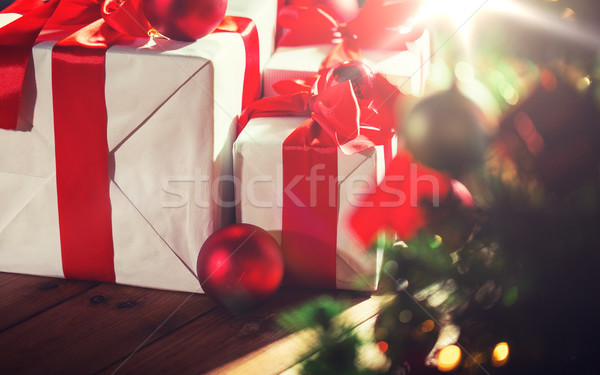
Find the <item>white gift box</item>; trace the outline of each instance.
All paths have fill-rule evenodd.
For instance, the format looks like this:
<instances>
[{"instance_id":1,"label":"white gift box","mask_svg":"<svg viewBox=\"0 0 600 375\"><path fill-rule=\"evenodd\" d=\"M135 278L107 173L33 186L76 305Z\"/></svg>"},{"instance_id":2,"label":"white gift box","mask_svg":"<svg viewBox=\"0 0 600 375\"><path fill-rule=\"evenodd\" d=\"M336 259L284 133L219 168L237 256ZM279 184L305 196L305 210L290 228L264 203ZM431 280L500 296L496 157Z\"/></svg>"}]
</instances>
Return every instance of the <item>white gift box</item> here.
<instances>
[{"instance_id":1,"label":"white gift box","mask_svg":"<svg viewBox=\"0 0 600 375\"><path fill-rule=\"evenodd\" d=\"M233 221L233 204L219 204L219 199L233 201L233 187L219 182L220 177L232 173L231 148L235 134L235 117L240 113L245 63L244 43L237 33L215 33L192 43L156 39L153 43L143 39L110 47L107 52L105 90L108 124L109 160L114 159L113 176L110 182L110 195L116 283L164 289L201 292L196 275L196 263L199 251L205 239L218 228ZM17 131L0 129L0 271L58 277L64 277L61 256L54 144L51 54L54 42L41 42L33 48L24 84ZM277 0L250 2L243 0L229 0L227 15L247 17L255 21L259 35L261 66L265 64L273 50ZM0 27L19 17L8 13L0 16Z\"/></svg>"},{"instance_id":2,"label":"white gift box","mask_svg":"<svg viewBox=\"0 0 600 375\"><path fill-rule=\"evenodd\" d=\"M407 43L407 49L402 51L391 51L367 49L361 49L362 60L377 73L384 75L389 81L397 86L403 93L417 96L422 95L425 89L426 78L429 74L430 46L430 34L426 28L424 32L416 41ZM322 63L332 50L334 46L330 44L320 44L318 45L296 46L291 47L285 46L278 47L266 66L264 74L264 95L268 97L277 95L273 88L273 84L283 80L305 78L316 75Z\"/></svg>"},{"instance_id":3,"label":"white gift box","mask_svg":"<svg viewBox=\"0 0 600 375\"><path fill-rule=\"evenodd\" d=\"M259 117L249 121L234 144L234 172L238 187L236 191L236 218L238 222L254 224L268 231L281 244L282 233L283 179L283 144L286 139L306 118L302 117ZM347 155L338 150L338 216L336 240L338 248L330 250L336 253L335 271L336 289L373 290L377 287L379 265L382 255L382 250L378 249L375 256L352 238L347 228L347 221L354 208L360 201L364 193L374 188L384 175L385 171L384 146L375 147L352 155ZM390 157L396 153L396 138L390 141L388 152ZM287 249L283 247L283 253L287 263ZM288 264L285 272L290 272ZM314 259L316 265L320 259Z\"/></svg>"}]
</instances>

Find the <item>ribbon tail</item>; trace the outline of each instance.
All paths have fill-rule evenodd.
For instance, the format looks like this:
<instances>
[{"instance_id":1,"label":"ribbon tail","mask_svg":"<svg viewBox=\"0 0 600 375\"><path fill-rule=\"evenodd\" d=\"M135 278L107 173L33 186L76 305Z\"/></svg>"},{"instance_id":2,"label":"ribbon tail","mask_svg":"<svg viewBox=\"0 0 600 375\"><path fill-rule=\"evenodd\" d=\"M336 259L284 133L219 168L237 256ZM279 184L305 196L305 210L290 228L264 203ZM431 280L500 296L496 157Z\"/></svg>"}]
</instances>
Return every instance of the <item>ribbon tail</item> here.
<instances>
[{"instance_id":1,"label":"ribbon tail","mask_svg":"<svg viewBox=\"0 0 600 375\"><path fill-rule=\"evenodd\" d=\"M250 19L242 17L232 16L226 16L220 25L214 32L235 32L240 34L244 43L246 58L245 72L242 99L242 109L244 109L252 103L260 98L262 89L261 84L259 39L258 32L255 22Z\"/></svg>"},{"instance_id":2,"label":"ribbon tail","mask_svg":"<svg viewBox=\"0 0 600 375\"><path fill-rule=\"evenodd\" d=\"M103 20L98 20L55 45L52 55L52 71L57 191L63 271L66 278L115 283L114 254L109 186L110 182L108 164L107 117L104 86L105 78L105 54L108 47L117 39L116 32L108 27Z\"/></svg>"},{"instance_id":3,"label":"ribbon tail","mask_svg":"<svg viewBox=\"0 0 600 375\"><path fill-rule=\"evenodd\" d=\"M287 137L283 145L283 178L282 245L286 269L285 283L291 285L336 288L337 237L339 194L337 179L338 150L336 145L310 118Z\"/></svg>"}]
</instances>

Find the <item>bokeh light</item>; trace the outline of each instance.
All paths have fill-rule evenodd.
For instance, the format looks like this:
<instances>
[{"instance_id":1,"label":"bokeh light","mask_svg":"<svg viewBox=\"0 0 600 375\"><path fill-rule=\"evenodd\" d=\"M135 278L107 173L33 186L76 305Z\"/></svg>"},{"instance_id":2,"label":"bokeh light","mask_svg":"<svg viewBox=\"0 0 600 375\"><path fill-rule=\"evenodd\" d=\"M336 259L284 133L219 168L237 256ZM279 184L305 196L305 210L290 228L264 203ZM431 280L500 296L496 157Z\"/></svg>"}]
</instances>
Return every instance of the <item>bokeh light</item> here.
<instances>
[{"instance_id":1,"label":"bokeh light","mask_svg":"<svg viewBox=\"0 0 600 375\"><path fill-rule=\"evenodd\" d=\"M387 342L384 341L380 341L376 344L380 352L383 353L387 352L389 346L388 346Z\"/></svg>"},{"instance_id":2,"label":"bokeh light","mask_svg":"<svg viewBox=\"0 0 600 375\"><path fill-rule=\"evenodd\" d=\"M427 333L432 331L435 327L435 323L430 319L427 320L422 323L422 324L421 328L424 333Z\"/></svg>"},{"instance_id":3,"label":"bokeh light","mask_svg":"<svg viewBox=\"0 0 600 375\"><path fill-rule=\"evenodd\" d=\"M458 63L457 62L455 69L456 78L465 83L469 83L472 82L475 76L474 69L471 64L470 64L466 62L462 61Z\"/></svg>"},{"instance_id":4,"label":"bokeh light","mask_svg":"<svg viewBox=\"0 0 600 375\"><path fill-rule=\"evenodd\" d=\"M508 360L509 356L509 347L507 343L505 342L501 342L496 345L493 351L492 356L492 365L496 367L500 367L506 364Z\"/></svg>"},{"instance_id":5,"label":"bokeh light","mask_svg":"<svg viewBox=\"0 0 600 375\"><path fill-rule=\"evenodd\" d=\"M438 357L438 361L437 366L438 370L444 372L448 372L453 370L457 368L461 361L462 357L461 349L455 345L449 345L440 350Z\"/></svg>"}]
</instances>

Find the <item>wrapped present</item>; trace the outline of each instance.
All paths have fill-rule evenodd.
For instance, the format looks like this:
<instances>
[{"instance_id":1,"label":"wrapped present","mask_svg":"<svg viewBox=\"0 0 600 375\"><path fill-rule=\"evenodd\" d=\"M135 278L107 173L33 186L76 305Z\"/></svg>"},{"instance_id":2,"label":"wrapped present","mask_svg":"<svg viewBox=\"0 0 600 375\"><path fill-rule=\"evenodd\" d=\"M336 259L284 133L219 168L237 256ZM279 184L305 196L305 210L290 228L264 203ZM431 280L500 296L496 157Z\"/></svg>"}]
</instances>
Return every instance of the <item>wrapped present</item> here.
<instances>
[{"instance_id":1,"label":"wrapped present","mask_svg":"<svg viewBox=\"0 0 600 375\"><path fill-rule=\"evenodd\" d=\"M24 15L0 14L0 51L2 90L0 105L0 271L118 283L182 291L201 291L196 275L196 263L202 243L215 230L233 221L233 186L221 177L232 173L231 149L235 133L235 118L240 113L243 100L252 101L260 92L259 64L264 64L273 49L277 0L255 2L229 0L227 15L217 31L195 42L142 38L118 38L100 19L99 2L78 1L79 8L72 9L73 0L52 0ZM10 91L11 78L19 77L19 67L25 72L21 89ZM32 37L26 33L45 24L47 28ZM20 106L15 108L9 104L14 93ZM6 64L20 59L29 60L28 64Z\"/></svg>"},{"instance_id":2,"label":"wrapped present","mask_svg":"<svg viewBox=\"0 0 600 375\"><path fill-rule=\"evenodd\" d=\"M234 170L238 187L236 219L240 222L254 224L270 232L282 246L285 264L284 282L288 285L341 289L370 290L376 288L378 263L382 251L370 252L352 238L346 228L347 217L363 196L373 189L384 173L386 161L390 160L395 152L396 144L392 106L399 93L396 88L377 74L373 88L374 96L357 97L350 80L327 87L322 75L311 89L306 85L297 92L288 86L288 94L259 100L245 110L240 119L243 128L234 145ZM303 86L296 81L288 84Z\"/></svg>"},{"instance_id":3,"label":"wrapped present","mask_svg":"<svg viewBox=\"0 0 600 375\"><path fill-rule=\"evenodd\" d=\"M287 31L280 40L277 49L268 63L264 75L264 92L267 97L276 95L273 85L279 81L312 76L320 71L345 60L361 60L398 87L405 94L420 95L424 92L426 78L429 74L430 46L430 35L428 30L420 24L410 25L410 19L418 11L417 3L413 1L393 2L381 0L368 0L354 19L344 23L337 19L334 12L326 5L320 4L305 6L289 6L281 9L278 21Z\"/></svg>"}]
</instances>

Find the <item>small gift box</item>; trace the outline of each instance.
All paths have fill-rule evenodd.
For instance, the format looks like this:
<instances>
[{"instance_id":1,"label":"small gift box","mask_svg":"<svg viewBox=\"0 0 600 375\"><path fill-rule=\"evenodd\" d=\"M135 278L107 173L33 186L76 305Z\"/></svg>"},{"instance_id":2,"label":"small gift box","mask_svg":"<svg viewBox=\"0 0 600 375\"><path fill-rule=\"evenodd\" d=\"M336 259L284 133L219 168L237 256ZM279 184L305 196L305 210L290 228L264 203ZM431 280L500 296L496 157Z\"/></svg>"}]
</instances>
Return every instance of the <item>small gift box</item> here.
<instances>
[{"instance_id":1,"label":"small gift box","mask_svg":"<svg viewBox=\"0 0 600 375\"><path fill-rule=\"evenodd\" d=\"M312 88L288 81L287 95L262 99L247 108L240 119L243 128L234 145L234 168L236 180L239 186L236 197L238 222L254 224L270 232L282 246L285 263L285 283L289 285L339 289L372 290L377 286L377 272L381 251L369 252L350 236L346 228L346 221L364 195L373 190L384 173L386 162L394 156L396 144L392 106L399 92L381 76L377 76L372 90L376 94L369 99L368 89L361 90L347 81L329 86L322 75ZM291 93L295 84L299 85L297 93ZM357 93L366 95L357 98Z\"/></svg>"},{"instance_id":2,"label":"small gift box","mask_svg":"<svg viewBox=\"0 0 600 375\"><path fill-rule=\"evenodd\" d=\"M276 95L273 85L280 81L308 77L339 62L360 59L395 85L405 94L420 95L424 92L426 78L429 74L430 44L429 30L420 25L410 25L410 19L417 11L417 3L413 1L395 2L388 2L381 0L368 0L354 19L345 23L336 19L335 12L322 4L307 6L290 6L282 8L279 14L279 24L288 30L279 41L278 47L266 67L264 75L264 93L267 97Z\"/></svg>"},{"instance_id":3,"label":"small gift box","mask_svg":"<svg viewBox=\"0 0 600 375\"><path fill-rule=\"evenodd\" d=\"M132 38L111 42L113 33L101 22L98 1L78 2L79 7L70 8L74 1L49 2L20 17L14 14L0 15L0 35L25 35L57 3L56 12L74 12L79 22L86 13L96 17L75 28L60 25L52 18L46 23L64 34L57 39L42 32L32 50L16 44L5 51L26 51L29 58L20 95L20 109L13 128L5 116L0 120L0 163L0 271L92 280L183 291L201 291L196 275L198 253L205 239L217 229L233 220L233 187L222 181L221 176L232 174L231 149L235 134L235 117L241 112L243 97L251 99L260 92L259 64L265 63L273 49L277 0L255 2L229 0L227 15L218 31L194 42L187 43L164 39ZM0 77L6 78L7 61L0 58ZM10 112L11 107L0 101L0 110ZM85 39L93 48L81 48L80 41ZM85 32L93 29L95 34L88 38ZM8 94L8 81L1 83ZM5 53L0 44L0 57Z\"/></svg>"}]
</instances>

